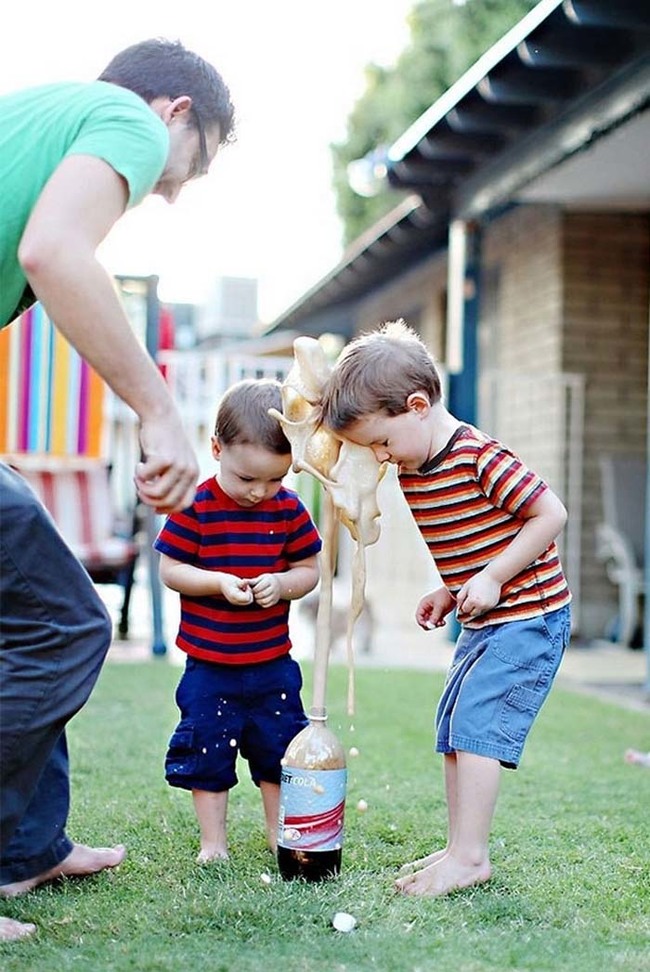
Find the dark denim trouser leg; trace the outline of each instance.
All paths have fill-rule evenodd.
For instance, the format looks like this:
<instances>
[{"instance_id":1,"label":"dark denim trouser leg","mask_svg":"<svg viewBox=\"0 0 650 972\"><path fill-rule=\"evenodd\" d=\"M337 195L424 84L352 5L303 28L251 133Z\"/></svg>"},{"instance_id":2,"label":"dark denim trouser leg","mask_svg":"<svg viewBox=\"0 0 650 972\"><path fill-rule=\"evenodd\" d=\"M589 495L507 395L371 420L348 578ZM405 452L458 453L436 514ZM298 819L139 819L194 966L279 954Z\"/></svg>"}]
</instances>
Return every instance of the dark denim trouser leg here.
<instances>
[{"instance_id":1,"label":"dark denim trouser leg","mask_svg":"<svg viewBox=\"0 0 650 972\"><path fill-rule=\"evenodd\" d=\"M0 463L0 780L2 803L0 818L0 847L5 850L20 823L22 835L31 834L32 849L23 846L24 862L47 854L47 847L60 847L64 836L65 818L54 833L55 810L49 807L53 794L67 790L67 759L63 748L52 754L67 722L85 703L94 685L111 640L111 621L87 574L64 543L50 518L22 478ZM36 872L5 878L5 882L35 876ZM14 853L14 866L20 865Z\"/></svg>"},{"instance_id":2,"label":"dark denim trouser leg","mask_svg":"<svg viewBox=\"0 0 650 972\"><path fill-rule=\"evenodd\" d=\"M22 881L43 873L59 864L72 850L73 844L65 832L70 800L67 745L64 732L56 743L39 779L32 799L20 823L2 856L0 863L0 885Z\"/></svg>"}]
</instances>

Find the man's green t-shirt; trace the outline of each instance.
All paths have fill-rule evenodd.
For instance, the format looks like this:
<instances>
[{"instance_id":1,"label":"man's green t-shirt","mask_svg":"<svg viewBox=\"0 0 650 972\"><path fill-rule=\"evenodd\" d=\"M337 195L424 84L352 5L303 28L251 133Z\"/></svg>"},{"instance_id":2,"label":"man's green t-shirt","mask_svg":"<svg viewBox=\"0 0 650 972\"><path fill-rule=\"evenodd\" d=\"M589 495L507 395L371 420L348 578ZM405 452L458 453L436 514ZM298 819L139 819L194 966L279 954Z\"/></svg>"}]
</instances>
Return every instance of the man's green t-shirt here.
<instances>
[{"instance_id":1,"label":"man's green t-shirt","mask_svg":"<svg viewBox=\"0 0 650 972\"><path fill-rule=\"evenodd\" d=\"M64 158L74 154L92 155L103 159L126 180L129 192L128 207L136 206L154 187L163 171L169 151L169 133L163 122L139 96L124 88L103 82L55 84L27 89L0 98L0 328L15 318L33 299L17 257L19 244L32 211L47 181Z\"/></svg>"}]
</instances>

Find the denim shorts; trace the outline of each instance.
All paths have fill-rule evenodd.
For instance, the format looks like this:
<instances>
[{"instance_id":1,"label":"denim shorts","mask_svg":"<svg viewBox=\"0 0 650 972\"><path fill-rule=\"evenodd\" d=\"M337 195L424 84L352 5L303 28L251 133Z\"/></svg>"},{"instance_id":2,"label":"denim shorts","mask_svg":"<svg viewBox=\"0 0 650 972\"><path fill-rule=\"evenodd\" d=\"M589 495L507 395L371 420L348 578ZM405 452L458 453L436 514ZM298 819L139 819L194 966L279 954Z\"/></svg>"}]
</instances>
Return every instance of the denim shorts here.
<instances>
[{"instance_id":1,"label":"denim shorts","mask_svg":"<svg viewBox=\"0 0 650 972\"><path fill-rule=\"evenodd\" d=\"M237 666L218 664L188 657L185 670L176 692L176 701L181 713L181 719L170 740L165 761L165 776L170 785L182 788L218 792L231 789L239 782L235 770L238 753L248 761L250 774L256 786L263 782L280 783L281 760L289 743L298 732L308 724L301 701L302 676L298 663L287 655L265 663Z\"/></svg>"},{"instance_id":2,"label":"denim shorts","mask_svg":"<svg viewBox=\"0 0 650 972\"><path fill-rule=\"evenodd\" d=\"M528 733L547 696L569 641L571 624L570 608L566 606L554 612L531 619L492 625L479 629L464 628L458 640L436 716L436 751L446 754L463 751L495 759L507 768L517 768Z\"/></svg>"}]
</instances>

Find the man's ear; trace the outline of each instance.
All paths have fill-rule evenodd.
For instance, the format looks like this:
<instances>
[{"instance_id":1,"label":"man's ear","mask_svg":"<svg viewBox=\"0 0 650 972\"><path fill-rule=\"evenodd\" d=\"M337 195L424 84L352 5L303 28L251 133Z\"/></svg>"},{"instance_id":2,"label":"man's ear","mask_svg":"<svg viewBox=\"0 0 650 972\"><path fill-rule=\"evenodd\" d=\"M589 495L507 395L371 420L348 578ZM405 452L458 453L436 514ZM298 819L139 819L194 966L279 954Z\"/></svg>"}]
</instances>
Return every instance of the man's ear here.
<instances>
[{"instance_id":1,"label":"man's ear","mask_svg":"<svg viewBox=\"0 0 650 972\"><path fill-rule=\"evenodd\" d=\"M167 126L176 118L180 118L188 114L192 106L192 98L187 95L183 95L176 98L166 98L160 105L160 117Z\"/></svg>"},{"instance_id":2,"label":"man's ear","mask_svg":"<svg viewBox=\"0 0 650 972\"><path fill-rule=\"evenodd\" d=\"M423 415L427 414L431 406L431 405L428 395L422 391L417 391L410 394L407 398L406 402L407 410L414 412L419 415Z\"/></svg>"}]
</instances>

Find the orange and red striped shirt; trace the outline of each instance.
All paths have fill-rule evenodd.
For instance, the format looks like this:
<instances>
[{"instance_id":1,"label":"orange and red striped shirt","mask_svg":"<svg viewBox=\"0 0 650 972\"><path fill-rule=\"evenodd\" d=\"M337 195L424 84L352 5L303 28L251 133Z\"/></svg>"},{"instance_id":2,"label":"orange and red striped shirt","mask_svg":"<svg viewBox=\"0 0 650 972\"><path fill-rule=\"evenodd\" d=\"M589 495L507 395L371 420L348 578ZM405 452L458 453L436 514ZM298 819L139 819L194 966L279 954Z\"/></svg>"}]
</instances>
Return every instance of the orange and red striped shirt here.
<instances>
[{"instance_id":1,"label":"orange and red striped shirt","mask_svg":"<svg viewBox=\"0 0 650 972\"><path fill-rule=\"evenodd\" d=\"M444 584L454 596L469 579L481 570L506 548L523 526L525 512L548 488L542 479L524 465L520 459L500 443L472 426L464 425L459 427L443 450L430 460L416 473L400 473L400 484L414 519L433 557ZM464 622L466 627L479 628L492 624L531 618L554 611L569 603L571 596L561 565L556 545L554 541L536 560L503 585L499 604L471 622Z\"/></svg>"}]
</instances>

